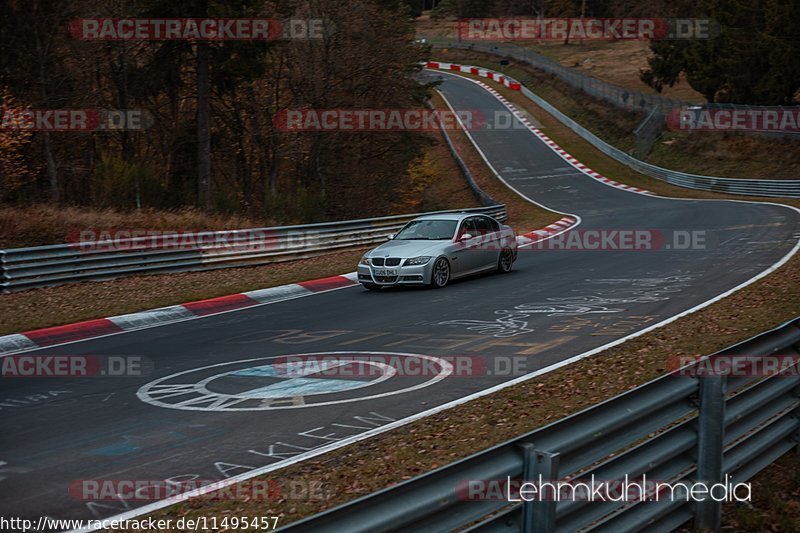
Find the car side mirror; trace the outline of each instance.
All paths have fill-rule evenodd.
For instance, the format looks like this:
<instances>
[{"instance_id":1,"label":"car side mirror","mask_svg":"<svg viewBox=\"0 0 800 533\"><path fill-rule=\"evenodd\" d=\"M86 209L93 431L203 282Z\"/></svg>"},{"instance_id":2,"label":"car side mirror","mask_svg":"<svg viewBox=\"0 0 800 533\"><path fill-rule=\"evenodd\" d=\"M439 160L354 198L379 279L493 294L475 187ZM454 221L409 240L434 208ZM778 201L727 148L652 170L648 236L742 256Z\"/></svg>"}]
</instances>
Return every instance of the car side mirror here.
<instances>
[{"instance_id":1,"label":"car side mirror","mask_svg":"<svg viewBox=\"0 0 800 533\"><path fill-rule=\"evenodd\" d=\"M393 240L395 238L396 234L394 233L388 235L387 240Z\"/></svg>"},{"instance_id":2,"label":"car side mirror","mask_svg":"<svg viewBox=\"0 0 800 533\"><path fill-rule=\"evenodd\" d=\"M464 233L460 238L461 241L466 241L473 238L474 237L470 234L468 233Z\"/></svg>"}]
</instances>

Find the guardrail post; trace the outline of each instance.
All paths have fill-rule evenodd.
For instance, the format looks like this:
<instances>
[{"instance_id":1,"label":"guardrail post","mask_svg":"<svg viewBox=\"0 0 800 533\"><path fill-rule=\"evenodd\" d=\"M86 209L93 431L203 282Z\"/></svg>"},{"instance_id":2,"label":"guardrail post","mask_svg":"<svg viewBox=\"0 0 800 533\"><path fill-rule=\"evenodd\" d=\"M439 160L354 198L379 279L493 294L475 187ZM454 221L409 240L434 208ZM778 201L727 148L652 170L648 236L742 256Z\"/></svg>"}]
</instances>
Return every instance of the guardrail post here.
<instances>
[{"instance_id":1,"label":"guardrail post","mask_svg":"<svg viewBox=\"0 0 800 533\"><path fill-rule=\"evenodd\" d=\"M551 533L555 531L557 497L554 490L550 497L537 493L535 500L523 502L522 517L522 533ZM544 483L550 482L556 483L558 479L559 454L536 450L533 444L527 443L520 445L523 450L523 482L535 482L539 488L539 478Z\"/></svg>"},{"instance_id":2,"label":"guardrail post","mask_svg":"<svg viewBox=\"0 0 800 533\"><path fill-rule=\"evenodd\" d=\"M798 423L797 427L792 437L795 444L795 454L800 456L800 406L794 410L793 417ZM800 398L800 385L794 388L793 394L795 397ZM795 366L795 371L800 370L800 366Z\"/></svg>"},{"instance_id":3,"label":"guardrail post","mask_svg":"<svg viewBox=\"0 0 800 533\"><path fill-rule=\"evenodd\" d=\"M800 455L800 427L793 433L793 441L795 444L795 449L794 447L795 455ZM796 410L794 416L795 420L800 420L800 410Z\"/></svg>"},{"instance_id":4,"label":"guardrail post","mask_svg":"<svg viewBox=\"0 0 800 533\"><path fill-rule=\"evenodd\" d=\"M725 407L726 399L726 379L721 376L703 376L700 383L700 401L698 423L697 464L697 483L704 483L707 487L723 481L723 454ZM696 502L695 513L695 527L699 529L718 530L720 526L721 508L721 503L707 496L704 500Z\"/></svg>"},{"instance_id":5,"label":"guardrail post","mask_svg":"<svg viewBox=\"0 0 800 533\"><path fill-rule=\"evenodd\" d=\"M7 293L6 280L5 257L5 251L0 249L0 293Z\"/></svg>"}]
</instances>

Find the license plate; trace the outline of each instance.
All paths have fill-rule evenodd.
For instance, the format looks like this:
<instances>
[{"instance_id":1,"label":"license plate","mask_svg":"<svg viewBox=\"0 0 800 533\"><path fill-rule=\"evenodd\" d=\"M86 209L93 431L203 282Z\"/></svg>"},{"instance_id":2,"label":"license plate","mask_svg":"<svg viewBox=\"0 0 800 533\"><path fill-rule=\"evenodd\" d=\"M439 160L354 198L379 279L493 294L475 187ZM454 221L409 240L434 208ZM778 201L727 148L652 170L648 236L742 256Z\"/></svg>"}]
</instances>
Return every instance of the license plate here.
<instances>
[{"instance_id":1,"label":"license plate","mask_svg":"<svg viewBox=\"0 0 800 533\"><path fill-rule=\"evenodd\" d=\"M397 274L397 270L395 269L384 269L380 270L375 270L374 273L375 276L396 276Z\"/></svg>"}]
</instances>

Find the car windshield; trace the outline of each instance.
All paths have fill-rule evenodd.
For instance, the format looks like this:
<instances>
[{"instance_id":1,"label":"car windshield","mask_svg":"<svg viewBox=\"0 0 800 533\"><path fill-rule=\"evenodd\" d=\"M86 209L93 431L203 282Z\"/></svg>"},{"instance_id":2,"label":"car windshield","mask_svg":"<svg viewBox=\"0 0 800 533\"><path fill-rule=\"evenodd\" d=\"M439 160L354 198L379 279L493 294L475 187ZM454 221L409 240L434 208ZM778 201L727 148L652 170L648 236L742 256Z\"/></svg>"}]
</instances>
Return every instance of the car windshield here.
<instances>
[{"instance_id":1,"label":"car windshield","mask_svg":"<svg viewBox=\"0 0 800 533\"><path fill-rule=\"evenodd\" d=\"M394 240L449 240L453 237L457 223L457 220L429 219L415 220L404 227L396 236Z\"/></svg>"}]
</instances>

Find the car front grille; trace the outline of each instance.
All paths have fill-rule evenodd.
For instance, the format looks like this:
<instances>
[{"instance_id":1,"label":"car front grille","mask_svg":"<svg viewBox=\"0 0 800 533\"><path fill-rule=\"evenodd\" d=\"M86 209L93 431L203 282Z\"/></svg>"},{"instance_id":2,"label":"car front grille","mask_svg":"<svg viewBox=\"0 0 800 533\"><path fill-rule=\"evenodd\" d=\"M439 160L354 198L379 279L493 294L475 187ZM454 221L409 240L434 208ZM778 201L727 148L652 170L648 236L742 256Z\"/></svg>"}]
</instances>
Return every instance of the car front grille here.
<instances>
[{"instance_id":1,"label":"car front grille","mask_svg":"<svg viewBox=\"0 0 800 533\"><path fill-rule=\"evenodd\" d=\"M380 283L394 283L397 281L398 277L396 276L375 276L375 280Z\"/></svg>"},{"instance_id":2,"label":"car front grille","mask_svg":"<svg viewBox=\"0 0 800 533\"><path fill-rule=\"evenodd\" d=\"M374 266L380 267L385 266L390 267L399 266L402 258L389 258L375 257L371 259L373 267Z\"/></svg>"}]
</instances>

